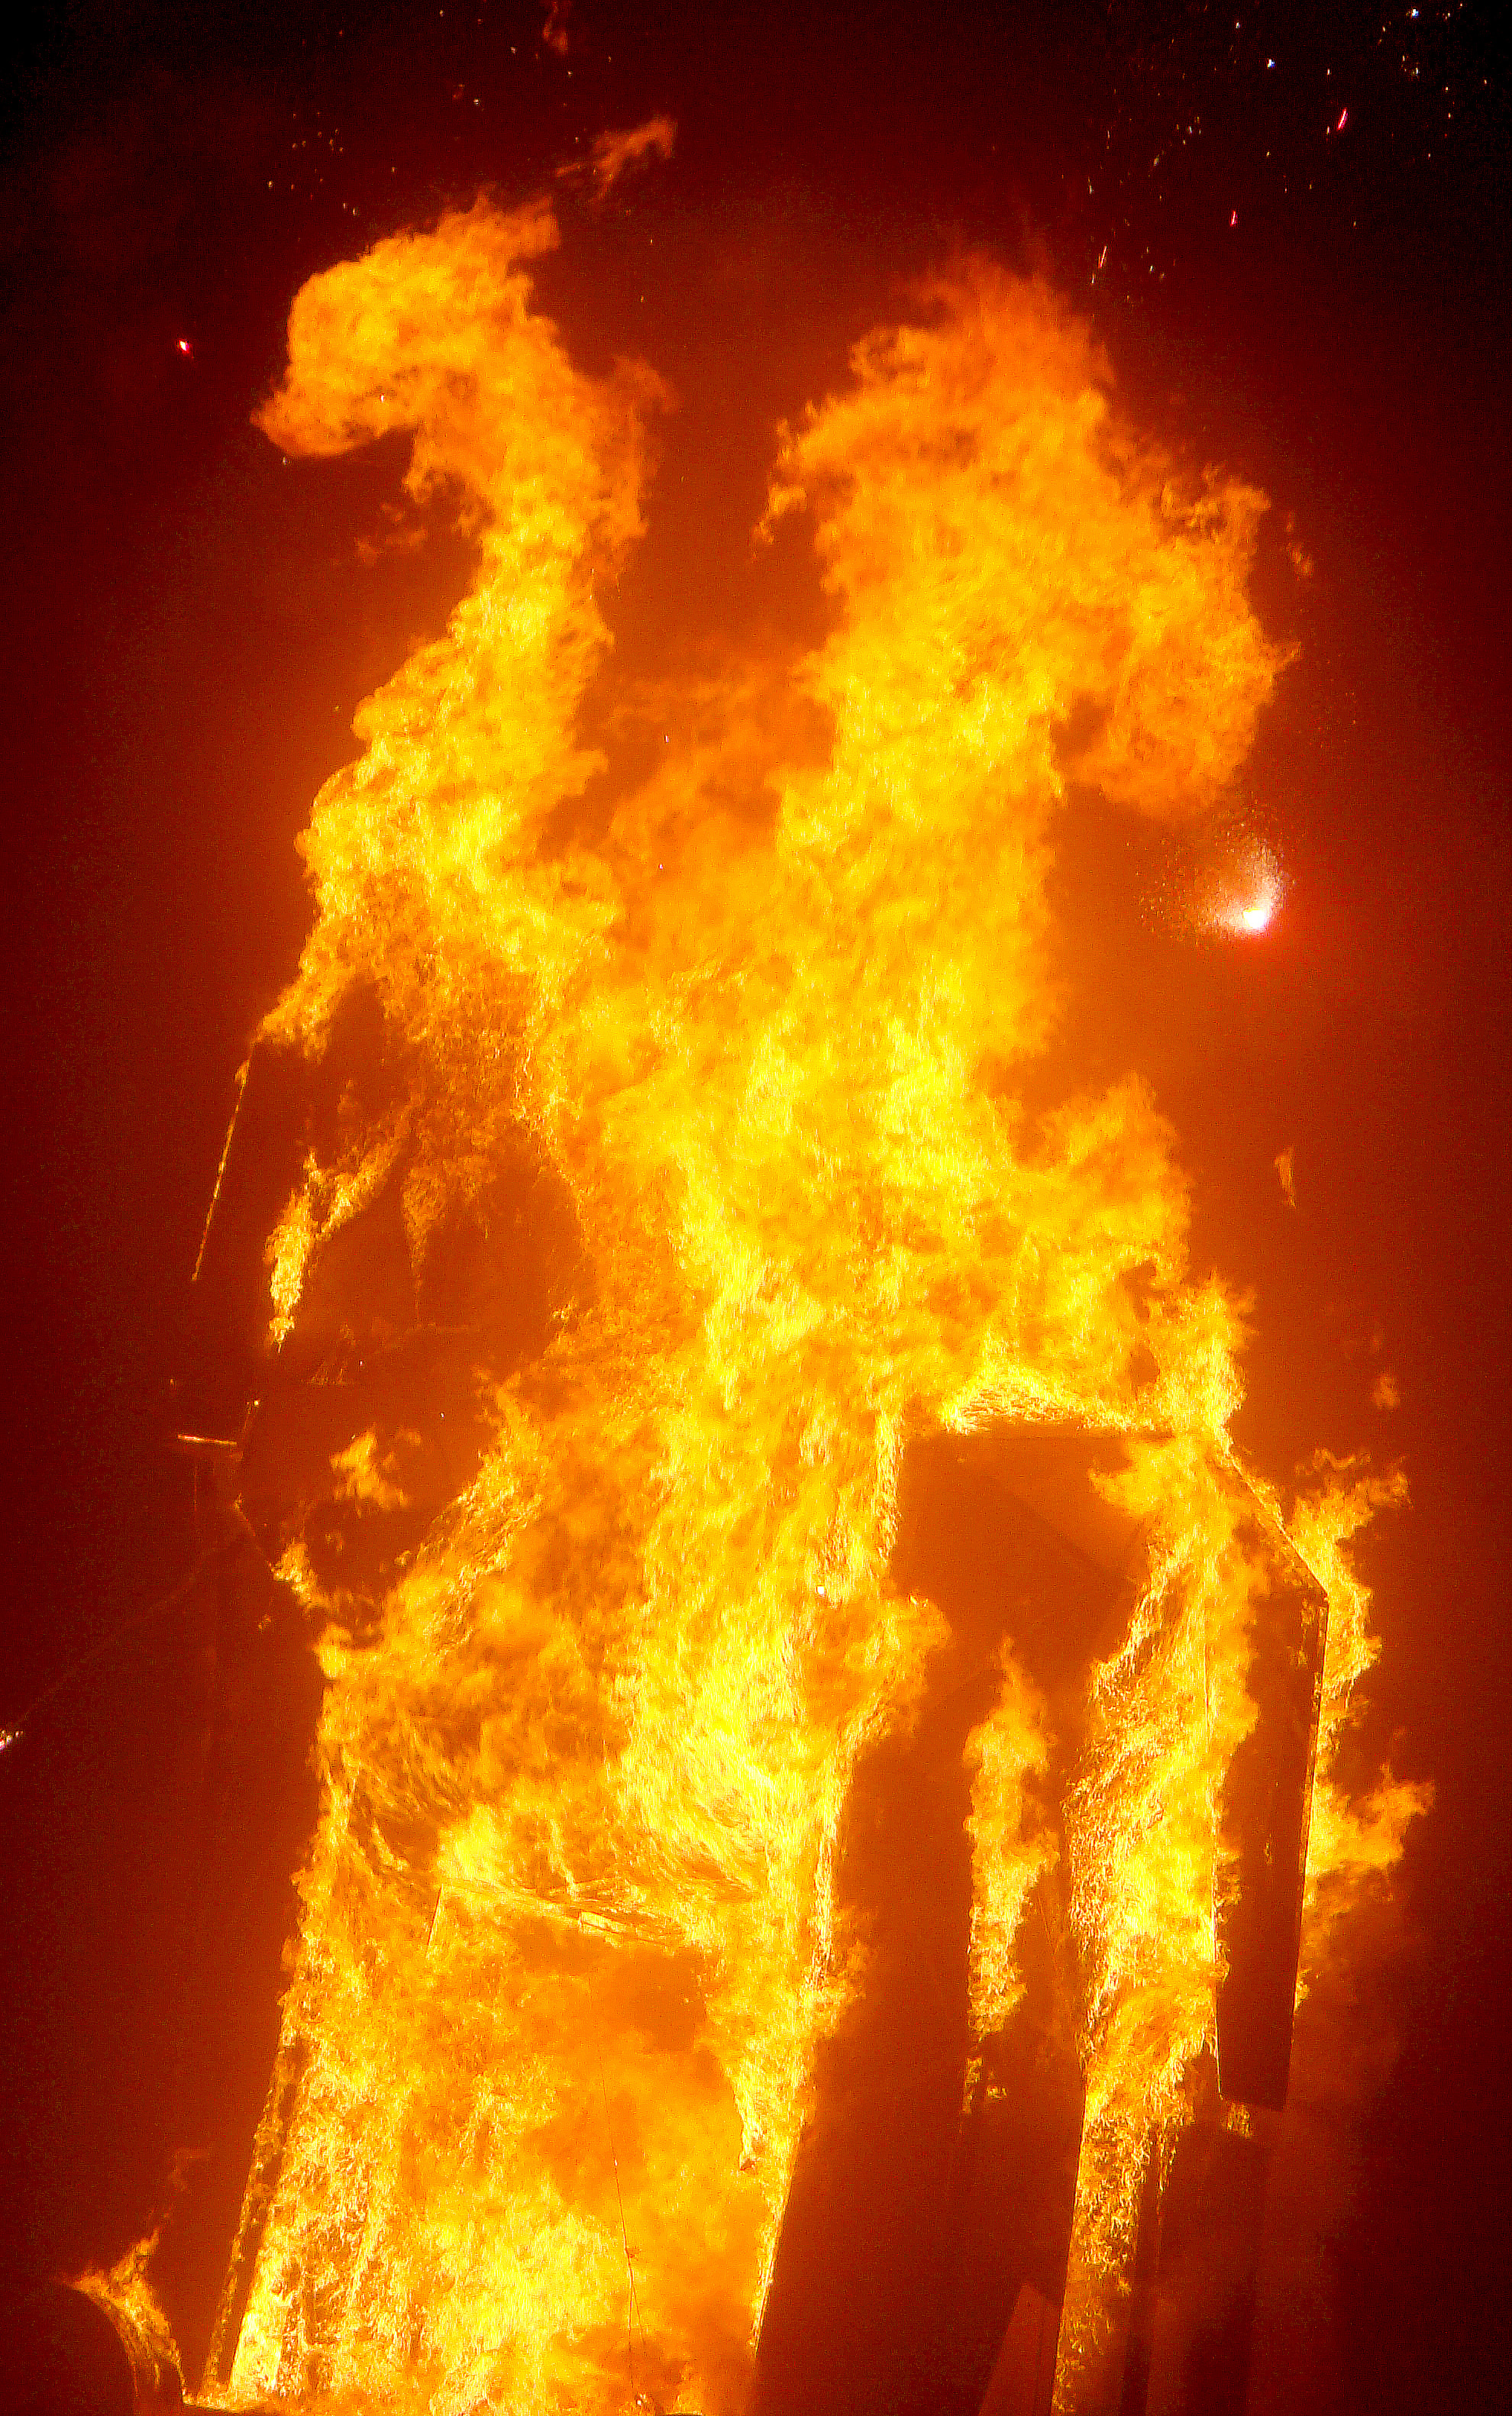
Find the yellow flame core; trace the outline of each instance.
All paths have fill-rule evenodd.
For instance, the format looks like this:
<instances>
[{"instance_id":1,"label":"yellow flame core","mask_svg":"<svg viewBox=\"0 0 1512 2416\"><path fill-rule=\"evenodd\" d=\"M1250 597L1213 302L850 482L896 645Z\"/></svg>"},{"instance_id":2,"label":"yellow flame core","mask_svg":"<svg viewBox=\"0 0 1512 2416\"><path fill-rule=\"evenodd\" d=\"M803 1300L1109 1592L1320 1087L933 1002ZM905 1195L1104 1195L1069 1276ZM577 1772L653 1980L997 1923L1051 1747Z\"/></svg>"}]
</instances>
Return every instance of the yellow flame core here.
<instances>
[{"instance_id":1,"label":"yellow flame core","mask_svg":"<svg viewBox=\"0 0 1512 2416\"><path fill-rule=\"evenodd\" d=\"M528 264L557 239L544 206L507 216L483 204L311 280L294 306L287 380L261 423L286 453L332 454L396 428L412 434L411 489L460 488L479 546L477 578L449 627L361 709L362 757L325 785L305 842L317 920L268 1035L316 1054L353 986L373 989L405 1077L399 1097L305 1175L269 1247L273 1338L295 1331L308 1272L340 1225L395 1185L414 1264L524 1131L571 1198L581 1273L544 1354L491 1389L484 1461L389 1591L367 1640L326 1635L323 1799L284 2021L284 2064L299 2077L234 2363L233 2401L442 2411L622 2408L628 2321L641 2388L712 2412L741 2406L817 2043L852 1985L832 1903L837 1831L857 1754L916 1701L941 1617L889 1580L900 1455L913 1432L1054 1416L1129 1435L1126 1503L1151 1525L1153 1575L1129 1643L1099 1674L1090 1758L1068 1828L1073 1915L1089 1953L1088 2119L1072 2275L1114 2254L1139 2183L1136 2150L1212 2029L1215 1789L1248 1719L1243 1643L1253 1585L1223 1480L1240 1325L1223 1291L1186 1278L1187 1195L1167 1128L1138 1081L1027 1124L1015 1075L1046 1043L1057 1004L1046 886L1068 717L1094 732L1078 770L1142 811L1175 812L1217 794L1241 763L1279 664L1245 596L1259 497L1220 483L1193 498L1116 422L1090 336L1045 290L973 263L931 291L924 319L860 344L850 386L784 436L770 513L809 512L835 628L795 677L830 729L825 761L787 764L764 680L733 672L706 702L704 739L665 750L599 837L574 836L572 807L597 765L577 725L610 643L595 586L638 536L650 372L582 375L529 299ZM972 1738L975 2019L992 2030L1016 1998L1015 1930L1048 1850L1024 1827L1023 1789L1044 1758L1043 1710L1009 1664L997 1711ZM402 1502L399 1435L370 1430L332 1468L346 1499Z\"/></svg>"}]
</instances>

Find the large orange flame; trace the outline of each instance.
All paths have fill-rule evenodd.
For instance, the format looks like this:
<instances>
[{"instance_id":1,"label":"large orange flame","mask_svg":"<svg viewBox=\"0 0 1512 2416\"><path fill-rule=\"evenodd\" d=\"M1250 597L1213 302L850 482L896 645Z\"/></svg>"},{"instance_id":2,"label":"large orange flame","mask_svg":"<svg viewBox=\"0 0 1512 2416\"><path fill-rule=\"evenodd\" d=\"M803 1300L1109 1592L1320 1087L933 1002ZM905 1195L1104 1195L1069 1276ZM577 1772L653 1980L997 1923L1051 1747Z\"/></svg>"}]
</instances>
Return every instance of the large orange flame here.
<instances>
[{"instance_id":1,"label":"large orange flame","mask_svg":"<svg viewBox=\"0 0 1512 2416\"><path fill-rule=\"evenodd\" d=\"M1043 288L969 261L854 352L851 385L784 436L767 519L809 513L834 631L787 683L736 665L604 824L579 806L599 763L577 732L611 646L597 596L639 531L651 373L582 374L530 298L529 264L558 239L550 210L478 206L310 280L293 309L288 375L261 423L286 454L330 455L396 429L413 436L410 488L459 490L478 544L477 576L448 627L360 710L361 757L322 790L305 845L317 917L264 1044L319 1058L357 991L379 1004L388 1081L309 1163L270 1243L271 1340L289 1348L341 1232L389 1200L416 1285L463 1227L507 1291L516 1233L498 1203L522 1165L566 1236L544 1347L477 1354L469 1381L484 1443L414 1551L366 1606L296 1538L284 1564L324 1624L323 1809L309 1865L268 2132L249 2195L251 2283L224 2336L227 2403L435 2410L623 2408L628 2327L637 2389L714 2412L741 2407L817 2047L856 1976L835 1934L836 1835L858 1753L916 1703L942 1618L890 1578L901 1456L915 1434L1051 1419L1127 1439L1112 1492L1148 1535L1150 1573L1127 1638L1100 1670L1067 1835L1069 1903L1085 1958L1088 2100L1058 2404L1089 2404L1110 2289L1123 2269L1146 2154L1212 2032L1217 1790L1249 1722L1246 1636L1266 1569L1228 1446L1241 1320L1221 1288L1187 1276L1187 1197L1169 1130L1138 1080L1030 1121L1020 1079L1053 1030L1058 985L1047 882L1074 728L1078 773L1141 812L1176 814L1218 797L1242 763L1282 661L1246 600L1259 496L1229 482L1190 492L1117 419L1090 333ZM990 2032L1015 2002L1017 1925L1052 1848L1026 1810L1049 1714L1009 1658L996 1711L973 1735L974 2020ZM419 1397L330 1457L326 1493L355 1519L390 1515L444 1434ZM1322 1851L1384 1859L1414 1805L1399 1800L1367 1832L1326 1809ZM1363 1607L1322 1510L1302 1543L1363 1634ZM825 717L822 761L790 744L794 694Z\"/></svg>"}]
</instances>

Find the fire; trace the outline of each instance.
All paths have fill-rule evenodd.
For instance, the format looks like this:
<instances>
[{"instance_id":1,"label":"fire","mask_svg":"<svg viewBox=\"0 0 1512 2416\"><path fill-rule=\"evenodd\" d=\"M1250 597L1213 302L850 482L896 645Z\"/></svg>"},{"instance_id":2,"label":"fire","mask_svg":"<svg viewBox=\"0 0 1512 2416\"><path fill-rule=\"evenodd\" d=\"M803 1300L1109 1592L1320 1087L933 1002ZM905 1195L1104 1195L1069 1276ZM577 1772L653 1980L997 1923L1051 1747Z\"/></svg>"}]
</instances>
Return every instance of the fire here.
<instances>
[{"instance_id":1,"label":"fire","mask_svg":"<svg viewBox=\"0 0 1512 2416\"><path fill-rule=\"evenodd\" d=\"M857 1757L920 1700L944 1622L890 1576L901 1462L912 1437L1037 1421L1122 1439L1109 1496L1145 1536L1149 1570L1127 1634L1100 1669L1066 1830L1066 1895L1087 1976L1081 2036L1088 2101L1057 2405L1087 2406L1147 2162L1213 2035L1217 1792L1251 1724L1247 1638L1272 1568L1228 1442L1243 1325L1234 1301L1187 1272L1187 1194L1168 1126L1138 1080L1030 1118L1020 1088L1054 1029L1061 971L1047 883L1066 793L1059 733L1091 729L1076 768L1135 811L1166 816L1219 799L1242 763L1282 661L1246 600L1259 496L1232 483L1190 494L1117 417L1090 333L1045 289L971 260L856 348L850 385L783 434L766 524L808 513L835 627L795 669L734 662L683 700L692 730L603 816L582 802L603 763L579 735L585 701L614 679L601 596L637 536L657 379L643 368L588 377L531 302L530 265L559 239L545 204L506 215L483 203L310 280L293 308L288 374L260 423L284 454L329 457L395 429L411 434L410 491L454 490L477 537L477 574L451 624L360 709L361 756L322 790L304 845L316 914L298 974L258 1043L287 1061L340 1060L355 1002L371 1002L382 1070L355 1066L268 1244L270 1350L299 1351L342 1248L385 1216L416 1299L441 1299L463 1260L478 1311L414 1321L448 1379L377 1380L307 1487L282 1566L323 1634L323 1791L276 2074L204 2396L312 2409L623 2408L632 2390L715 2415L743 2406L816 2047L858 1980L834 1900L837 1837ZM1012 2014L1023 1909L1059 1850L1027 1809L1052 1715L1008 1655L996 1709L973 1736L974 2021L984 2038ZM1368 1658L1363 1600L1321 1510L1311 1557L1353 1623L1336 1698ZM1398 1799L1363 1829L1328 1798L1328 1853L1377 1867L1414 1806ZM325 1384L357 1384L362 1320L310 1344ZM547 1321L533 1340L512 1308L528 1245L546 1270ZM666 696L625 684L619 727L658 726ZM418 1502L430 1523L402 1553L382 1539Z\"/></svg>"}]
</instances>

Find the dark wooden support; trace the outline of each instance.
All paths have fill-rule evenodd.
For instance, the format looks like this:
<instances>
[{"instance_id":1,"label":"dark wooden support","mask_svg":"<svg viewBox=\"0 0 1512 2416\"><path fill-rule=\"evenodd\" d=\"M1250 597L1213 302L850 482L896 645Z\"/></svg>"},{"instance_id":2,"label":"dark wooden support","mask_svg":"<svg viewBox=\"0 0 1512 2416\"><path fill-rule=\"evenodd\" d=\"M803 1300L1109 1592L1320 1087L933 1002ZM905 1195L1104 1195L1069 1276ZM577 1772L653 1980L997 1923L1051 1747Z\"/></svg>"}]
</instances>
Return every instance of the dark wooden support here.
<instances>
[{"instance_id":1,"label":"dark wooden support","mask_svg":"<svg viewBox=\"0 0 1512 2416\"><path fill-rule=\"evenodd\" d=\"M1217 2032L1220 2090L1230 2102L1279 2110L1287 2094L1326 1628L1327 1598L1259 1497L1254 1517L1269 1568L1269 1584L1253 1629L1248 1685L1257 1712L1255 1725L1232 1757L1220 1811L1220 1873L1215 1921L1218 1953Z\"/></svg>"}]
</instances>

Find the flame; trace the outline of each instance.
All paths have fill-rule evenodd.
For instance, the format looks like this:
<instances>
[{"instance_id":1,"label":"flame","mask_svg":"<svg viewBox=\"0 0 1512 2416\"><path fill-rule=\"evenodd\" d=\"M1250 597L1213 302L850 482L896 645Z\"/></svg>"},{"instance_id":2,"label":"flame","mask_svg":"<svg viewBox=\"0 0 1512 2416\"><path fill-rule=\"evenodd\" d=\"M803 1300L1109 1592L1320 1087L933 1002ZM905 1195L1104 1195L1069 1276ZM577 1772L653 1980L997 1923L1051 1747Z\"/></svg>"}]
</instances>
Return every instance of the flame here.
<instances>
[{"instance_id":1,"label":"flame","mask_svg":"<svg viewBox=\"0 0 1512 2416\"><path fill-rule=\"evenodd\" d=\"M417 1284L464 1227L507 1291L514 1246L500 1199L520 1171L562 1231L550 1332L538 1351L479 1336L468 1381L482 1444L417 1547L366 1591L296 1537L281 1567L324 1627L323 1789L273 2095L243 2221L251 2280L227 2333L226 2404L447 2410L623 2408L629 2389L716 2413L742 2407L816 2049L857 1979L834 1901L837 1834L858 1755L917 1704L944 1621L890 1578L901 1457L915 1434L1051 1418L1126 1439L1113 1496L1149 1535L1149 1574L1128 1636L1096 1674L1090 1741L1067 1823L1069 1904L1086 1964L1088 2106L1059 2405L1080 2405L1152 2133L1172 2118L1213 2022L1216 1789L1249 1722L1246 1638L1265 1573L1241 1529L1227 1427L1239 1397L1237 1306L1187 1271L1187 1195L1168 1126L1137 1080L1029 1118L1021 1080L1053 1034L1062 973L1049 894L1067 722L1093 732L1075 766L1133 809L1168 817L1219 799L1240 767L1282 661L1246 600L1259 496L1232 482L1191 491L1118 419L1091 335L1045 288L970 260L854 350L850 385L784 432L765 524L809 515L833 633L797 666L733 662L683 701L692 731L604 816L583 803L602 763L579 732L613 673L599 595L637 536L657 379L633 365L590 378L531 303L530 266L558 240L551 209L478 205L310 279L291 313L288 374L260 423L285 454L327 457L397 429L411 435L410 491L452 492L476 539L477 575L448 627L359 711L360 758L325 784L303 843L316 914L299 970L260 1044L320 1058L358 992L379 1004L387 1079L306 1168L269 1244L270 1347L291 1348L336 1237L392 1202ZM979 2036L1012 2012L1023 1909L1055 1851L1029 1815L1051 1716L1009 1655L995 1709L972 1735L973 2006ZM377 1522L412 1502L431 1413L412 1400L329 1459L324 1498ZM1387 1855L1393 1835L1331 1807L1320 1834L1335 1865ZM621 727L651 721L665 693L622 685ZM1343 1593L1345 1517L1311 1535Z\"/></svg>"},{"instance_id":2,"label":"flame","mask_svg":"<svg viewBox=\"0 0 1512 2416\"><path fill-rule=\"evenodd\" d=\"M1363 1458L1340 1459L1324 1451L1318 1453L1293 1515L1293 1533L1329 1597L1329 1628L1323 1683L1312 1847L1308 1861L1309 1916L1305 1927L1302 1986L1329 1955L1335 1934L1367 1880L1387 1874L1399 1859L1408 1826L1429 1809L1434 1796L1430 1784L1399 1779L1387 1769L1372 1787L1351 1798L1338 1776L1338 1752L1363 1682L1380 1652L1368 1621L1370 1594L1351 1563L1348 1544L1382 1509L1400 1506L1407 1499L1406 1478L1399 1468L1377 1472Z\"/></svg>"}]
</instances>

